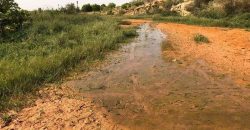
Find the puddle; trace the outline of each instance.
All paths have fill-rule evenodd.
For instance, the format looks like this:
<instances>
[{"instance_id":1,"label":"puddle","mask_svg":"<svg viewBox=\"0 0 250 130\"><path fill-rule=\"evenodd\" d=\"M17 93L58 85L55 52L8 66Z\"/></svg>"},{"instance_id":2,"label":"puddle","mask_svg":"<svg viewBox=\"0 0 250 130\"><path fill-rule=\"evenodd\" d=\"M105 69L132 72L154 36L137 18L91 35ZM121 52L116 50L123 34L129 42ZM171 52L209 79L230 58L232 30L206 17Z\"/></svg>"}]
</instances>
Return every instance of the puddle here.
<instances>
[{"instance_id":1,"label":"puddle","mask_svg":"<svg viewBox=\"0 0 250 130\"><path fill-rule=\"evenodd\" d=\"M240 88L234 84L230 77L216 78L209 68L205 61L201 59L189 64L180 65L178 62L166 60L162 55L162 47L173 47L170 45L165 46L161 44L165 42L166 36L160 30L152 28L149 24L143 24L138 30L139 36L132 43L125 46L119 51L119 55L112 59L109 65L99 70L94 70L88 73L88 76L80 80L70 81L67 83L78 89L82 93L84 97L89 97L93 99L95 103L105 108L113 118L115 122L130 129L212 129L250 129L250 125L247 124L250 122L250 90Z\"/></svg>"}]
</instances>

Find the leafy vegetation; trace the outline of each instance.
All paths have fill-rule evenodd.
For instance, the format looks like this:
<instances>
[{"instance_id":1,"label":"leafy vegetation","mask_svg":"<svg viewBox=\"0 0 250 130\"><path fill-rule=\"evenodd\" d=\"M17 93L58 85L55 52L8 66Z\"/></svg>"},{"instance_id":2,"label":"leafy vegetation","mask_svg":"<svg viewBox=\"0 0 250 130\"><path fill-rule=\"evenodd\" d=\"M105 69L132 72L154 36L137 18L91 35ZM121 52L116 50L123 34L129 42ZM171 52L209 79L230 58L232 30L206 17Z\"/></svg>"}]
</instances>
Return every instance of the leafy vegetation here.
<instances>
[{"instance_id":1,"label":"leafy vegetation","mask_svg":"<svg viewBox=\"0 0 250 130\"><path fill-rule=\"evenodd\" d=\"M90 5L92 4L86 4L82 6L82 12L102 12L100 11L107 12L112 12L112 8L113 9L117 6L113 3L111 3L107 5L104 4L100 5L96 4Z\"/></svg>"},{"instance_id":2,"label":"leafy vegetation","mask_svg":"<svg viewBox=\"0 0 250 130\"><path fill-rule=\"evenodd\" d=\"M14 1L15 0L0 0L0 41L2 41L4 37L5 39L9 33L12 33L22 29L24 25L29 19L29 14L27 11L21 10L18 6Z\"/></svg>"},{"instance_id":3,"label":"leafy vegetation","mask_svg":"<svg viewBox=\"0 0 250 130\"><path fill-rule=\"evenodd\" d=\"M209 39L203 35L201 34L195 34L194 37L194 41L197 43L209 43Z\"/></svg>"},{"instance_id":4,"label":"leafy vegetation","mask_svg":"<svg viewBox=\"0 0 250 130\"><path fill-rule=\"evenodd\" d=\"M116 7L116 4L114 3L109 3L107 7L110 9L112 9Z\"/></svg>"},{"instance_id":5,"label":"leafy vegetation","mask_svg":"<svg viewBox=\"0 0 250 130\"><path fill-rule=\"evenodd\" d=\"M86 4L82 6L82 11L85 12L92 12L93 10L91 5L90 4Z\"/></svg>"},{"instance_id":6,"label":"leafy vegetation","mask_svg":"<svg viewBox=\"0 0 250 130\"><path fill-rule=\"evenodd\" d=\"M103 9L100 5L96 4L90 5L91 4L86 4L82 6L82 11L85 12L93 12L91 11L97 12L101 11ZM106 7L106 5L103 5L103 7Z\"/></svg>"},{"instance_id":7,"label":"leafy vegetation","mask_svg":"<svg viewBox=\"0 0 250 130\"><path fill-rule=\"evenodd\" d=\"M94 12L101 11L101 6L96 4L94 4L93 3L92 8Z\"/></svg>"},{"instance_id":8,"label":"leafy vegetation","mask_svg":"<svg viewBox=\"0 0 250 130\"><path fill-rule=\"evenodd\" d=\"M134 0L128 3L124 3L121 7L122 9L126 9L126 10L132 7L136 7L140 6L144 4L144 0Z\"/></svg>"},{"instance_id":9,"label":"leafy vegetation","mask_svg":"<svg viewBox=\"0 0 250 130\"><path fill-rule=\"evenodd\" d=\"M35 87L45 82L49 82L63 74L70 68L77 64L81 60L90 60L103 57L106 51L116 49L121 44L117 44L135 35L134 29L123 29L119 27L119 23L116 18L92 15L83 15L77 14L73 15L53 12L44 12L40 13L32 13L33 25L29 28L23 31L24 34L20 40L7 41L0 43L0 98L0 109L2 110L5 108L12 107L18 105L8 101L15 95L22 95L35 89Z\"/></svg>"}]
</instances>

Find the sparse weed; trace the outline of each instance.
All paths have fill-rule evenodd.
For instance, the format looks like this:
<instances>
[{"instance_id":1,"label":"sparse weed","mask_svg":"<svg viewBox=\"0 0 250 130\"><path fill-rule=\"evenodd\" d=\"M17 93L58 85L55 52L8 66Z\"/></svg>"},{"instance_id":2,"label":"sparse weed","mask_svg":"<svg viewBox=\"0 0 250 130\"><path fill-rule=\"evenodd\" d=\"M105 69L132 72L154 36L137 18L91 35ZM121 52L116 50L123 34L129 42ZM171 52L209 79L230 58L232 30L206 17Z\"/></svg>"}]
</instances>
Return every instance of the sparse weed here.
<instances>
[{"instance_id":1,"label":"sparse weed","mask_svg":"<svg viewBox=\"0 0 250 130\"><path fill-rule=\"evenodd\" d=\"M174 51L175 50L173 46L169 41L166 41L162 43L161 48L163 51L167 51L166 50L170 51Z\"/></svg>"},{"instance_id":2,"label":"sparse weed","mask_svg":"<svg viewBox=\"0 0 250 130\"><path fill-rule=\"evenodd\" d=\"M209 39L203 35L201 34L195 34L194 37L194 41L197 43L209 43Z\"/></svg>"},{"instance_id":3,"label":"sparse weed","mask_svg":"<svg viewBox=\"0 0 250 130\"><path fill-rule=\"evenodd\" d=\"M10 123L12 120L11 116L10 116L7 114L3 114L1 117L1 118L4 122L6 124Z\"/></svg>"}]
</instances>

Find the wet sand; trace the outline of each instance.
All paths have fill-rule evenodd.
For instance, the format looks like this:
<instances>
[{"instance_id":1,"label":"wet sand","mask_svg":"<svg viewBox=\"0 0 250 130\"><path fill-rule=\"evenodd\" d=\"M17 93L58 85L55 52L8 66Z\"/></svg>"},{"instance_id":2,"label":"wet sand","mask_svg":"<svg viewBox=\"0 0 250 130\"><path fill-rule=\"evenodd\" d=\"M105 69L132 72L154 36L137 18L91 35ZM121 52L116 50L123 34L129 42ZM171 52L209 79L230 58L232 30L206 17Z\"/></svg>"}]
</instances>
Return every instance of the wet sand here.
<instances>
[{"instance_id":1,"label":"wet sand","mask_svg":"<svg viewBox=\"0 0 250 130\"><path fill-rule=\"evenodd\" d=\"M139 37L132 43L124 47L118 57L112 59L117 59L100 70L92 72L87 77L77 81L70 81L68 85L76 88L86 97L94 99L95 103L105 108L113 118L116 123L131 129L249 129L250 115L250 90L245 88L240 88L230 76L224 75L223 77L217 76L221 73L214 72L210 65L202 58L192 61L179 60L173 59L169 60L164 54L169 43L165 41L169 38L158 29L152 27L147 24L143 24L138 31Z\"/></svg>"}]
</instances>

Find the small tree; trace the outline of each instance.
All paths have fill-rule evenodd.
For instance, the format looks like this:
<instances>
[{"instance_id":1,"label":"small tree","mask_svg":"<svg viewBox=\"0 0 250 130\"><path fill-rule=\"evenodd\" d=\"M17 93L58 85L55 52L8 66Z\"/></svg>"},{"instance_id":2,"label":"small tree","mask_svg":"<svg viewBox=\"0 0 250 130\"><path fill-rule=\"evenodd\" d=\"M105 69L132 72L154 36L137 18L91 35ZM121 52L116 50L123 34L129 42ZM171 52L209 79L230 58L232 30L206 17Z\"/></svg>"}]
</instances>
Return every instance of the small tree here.
<instances>
[{"instance_id":1,"label":"small tree","mask_svg":"<svg viewBox=\"0 0 250 130\"><path fill-rule=\"evenodd\" d=\"M101 6L96 4L92 5L92 10L95 12L97 12L101 10Z\"/></svg>"},{"instance_id":2,"label":"small tree","mask_svg":"<svg viewBox=\"0 0 250 130\"><path fill-rule=\"evenodd\" d=\"M40 8L38 8L38 12L41 13L43 10Z\"/></svg>"},{"instance_id":3,"label":"small tree","mask_svg":"<svg viewBox=\"0 0 250 130\"><path fill-rule=\"evenodd\" d=\"M0 0L0 36L4 36L5 34L6 27L10 28L15 31L22 28L24 22L28 20L29 19L29 15L27 11L21 10L18 6L18 4L13 1L15 0Z\"/></svg>"},{"instance_id":4,"label":"small tree","mask_svg":"<svg viewBox=\"0 0 250 130\"><path fill-rule=\"evenodd\" d=\"M93 10L91 5L90 4L86 4L82 6L82 11L85 12L92 12Z\"/></svg>"},{"instance_id":5,"label":"small tree","mask_svg":"<svg viewBox=\"0 0 250 130\"><path fill-rule=\"evenodd\" d=\"M132 7L133 6L137 6L136 7L144 4L144 0L135 0L131 2Z\"/></svg>"},{"instance_id":6,"label":"small tree","mask_svg":"<svg viewBox=\"0 0 250 130\"><path fill-rule=\"evenodd\" d=\"M131 7L131 4L130 3L126 3L121 6L122 9L126 9L126 10Z\"/></svg>"},{"instance_id":7,"label":"small tree","mask_svg":"<svg viewBox=\"0 0 250 130\"><path fill-rule=\"evenodd\" d=\"M70 3L72 4L67 4L65 8L66 8L66 13L71 14L76 13L77 12L76 7L74 3Z\"/></svg>"},{"instance_id":8,"label":"small tree","mask_svg":"<svg viewBox=\"0 0 250 130\"><path fill-rule=\"evenodd\" d=\"M106 9L107 6L104 4L103 5L102 3L101 8L102 11Z\"/></svg>"},{"instance_id":9,"label":"small tree","mask_svg":"<svg viewBox=\"0 0 250 130\"><path fill-rule=\"evenodd\" d=\"M109 3L108 6L109 9L112 9L116 7L116 4L114 3Z\"/></svg>"}]
</instances>

